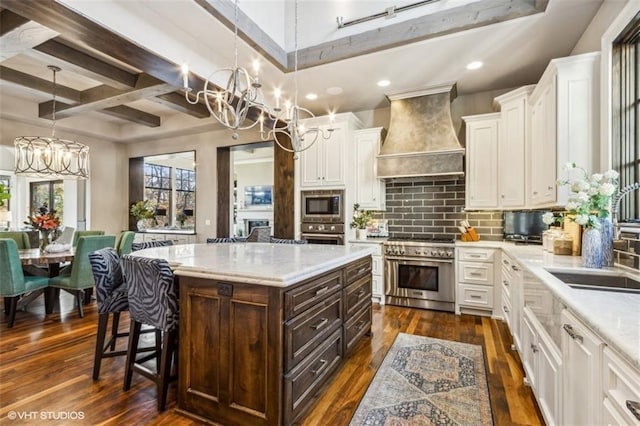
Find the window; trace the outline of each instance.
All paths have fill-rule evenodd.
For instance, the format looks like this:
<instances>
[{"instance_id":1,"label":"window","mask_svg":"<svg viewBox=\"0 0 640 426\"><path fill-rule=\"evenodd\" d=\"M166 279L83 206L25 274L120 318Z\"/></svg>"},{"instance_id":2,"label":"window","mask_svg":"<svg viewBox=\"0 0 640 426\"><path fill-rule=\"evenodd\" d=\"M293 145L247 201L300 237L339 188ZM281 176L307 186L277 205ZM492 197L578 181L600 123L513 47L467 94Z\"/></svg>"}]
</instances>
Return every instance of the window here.
<instances>
[{"instance_id":1,"label":"window","mask_svg":"<svg viewBox=\"0 0 640 426\"><path fill-rule=\"evenodd\" d=\"M194 229L195 223L195 206L196 174L193 166L195 162L195 156L193 152L183 152L185 153L164 154L144 158L144 199L148 201L150 206L155 209L155 217L158 227L169 226Z\"/></svg>"},{"instance_id":2,"label":"window","mask_svg":"<svg viewBox=\"0 0 640 426\"><path fill-rule=\"evenodd\" d=\"M613 140L613 166L620 174L620 184L621 188L634 183L640 181L640 43L640 13L634 17L626 28L614 42L613 49ZM640 217L640 194L636 191L628 194L621 202L619 212L619 219L631 219Z\"/></svg>"},{"instance_id":3,"label":"window","mask_svg":"<svg viewBox=\"0 0 640 426\"><path fill-rule=\"evenodd\" d=\"M42 208L46 208L50 211L54 211L60 219L60 222L63 223L64 204L64 188L62 180L57 180L55 181L42 181L30 183L30 214L37 211Z\"/></svg>"}]
</instances>

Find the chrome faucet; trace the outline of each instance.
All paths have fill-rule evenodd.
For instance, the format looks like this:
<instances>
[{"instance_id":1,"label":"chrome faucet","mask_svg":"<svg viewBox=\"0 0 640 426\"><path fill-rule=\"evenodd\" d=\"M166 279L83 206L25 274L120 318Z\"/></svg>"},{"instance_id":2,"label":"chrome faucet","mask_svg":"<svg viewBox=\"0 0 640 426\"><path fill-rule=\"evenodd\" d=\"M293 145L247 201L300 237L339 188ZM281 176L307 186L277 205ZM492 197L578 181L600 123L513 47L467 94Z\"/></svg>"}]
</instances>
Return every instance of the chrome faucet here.
<instances>
[{"instance_id":1,"label":"chrome faucet","mask_svg":"<svg viewBox=\"0 0 640 426\"><path fill-rule=\"evenodd\" d=\"M620 189L618 193L613 200L612 221L614 229L614 240L620 240L620 227L618 223L618 218L620 203L623 198L632 191L640 189L640 182L636 182L636 183L626 186Z\"/></svg>"}]
</instances>

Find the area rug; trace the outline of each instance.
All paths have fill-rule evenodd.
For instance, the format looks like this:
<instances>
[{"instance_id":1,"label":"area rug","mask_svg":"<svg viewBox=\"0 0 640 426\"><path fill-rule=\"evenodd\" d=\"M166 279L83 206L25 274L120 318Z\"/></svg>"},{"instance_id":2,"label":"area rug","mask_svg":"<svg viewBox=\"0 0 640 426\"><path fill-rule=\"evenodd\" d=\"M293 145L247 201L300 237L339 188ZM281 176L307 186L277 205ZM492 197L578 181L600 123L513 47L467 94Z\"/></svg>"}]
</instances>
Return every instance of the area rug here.
<instances>
[{"instance_id":1,"label":"area rug","mask_svg":"<svg viewBox=\"0 0 640 426\"><path fill-rule=\"evenodd\" d=\"M493 425L483 354L481 346L400 333L391 347L359 405L351 421L352 426L371 425Z\"/></svg>"}]
</instances>

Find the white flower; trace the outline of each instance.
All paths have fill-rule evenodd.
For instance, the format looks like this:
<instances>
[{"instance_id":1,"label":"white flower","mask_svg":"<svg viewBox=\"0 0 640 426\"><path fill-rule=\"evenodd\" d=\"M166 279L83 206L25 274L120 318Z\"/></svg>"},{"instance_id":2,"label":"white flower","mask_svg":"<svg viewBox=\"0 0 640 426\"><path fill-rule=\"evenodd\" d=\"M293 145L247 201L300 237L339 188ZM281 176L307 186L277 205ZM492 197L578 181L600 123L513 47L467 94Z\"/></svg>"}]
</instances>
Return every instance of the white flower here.
<instances>
[{"instance_id":1,"label":"white flower","mask_svg":"<svg viewBox=\"0 0 640 426\"><path fill-rule=\"evenodd\" d=\"M575 201L572 200L568 201L565 207L568 210L576 210L579 206L579 204Z\"/></svg>"},{"instance_id":2,"label":"white flower","mask_svg":"<svg viewBox=\"0 0 640 426\"><path fill-rule=\"evenodd\" d=\"M573 162L568 162L562 167L566 170L571 170L576 168L576 164Z\"/></svg>"},{"instance_id":3,"label":"white flower","mask_svg":"<svg viewBox=\"0 0 640 426\"><path fill-rule=\"evenodd\" d=\"M603 175L599 173L596 173L591 176L591 180L595 182L600 182L602 180L603 176Z\"/></svg>"},{"instance_id":4,"label":"white flower","mask_svg":"<svg viewBox=\"0 0 640 426\"><path fill-rule=\"evenodd\" d=\"M576 215L575 219L574 220L577 224L582 225L583 225L587 224L589 220L589 216L587 215Z\"/></svg>"},{"instance_id":5,"label":"white flower","mask_svg":"<svg viewBox=\"0 0 640 426\"><path fill-rule=\"evenodd\" d=\"M613 170L608 170L608 171L604 173L604 175L605 179L610 180L614 180L618 179L619 175L619 174L617 171Z\"/></svg>"},{"instance_id":6,"label":"white flower","mask_svg":"<svg viewBox=\"0 0 640 426\"><path fill-rule=\"evenodd\" d=\"M576 196L576 198L577 202L582 203L587 203L590 201L590 197L587 193L583 192L578 192Z\"/></svg>"},{"instance_id":7,"label":"white flower","mask_svg":"<svg viewBox=\"0 0 640 426\"><path fill-rule=\"evenodd\" d=\"M554 216L552 212L547 212L542 215L542 220L545 224L549 225L555 222Z\"/></svg>"},{"instance_id":8,"label":"white flower","mask_svg":"<svg viewBox=\"0 0 640 426\"><path fill-rule=\"evenodd\" d=\"M616 191L616 187L614 184L608 183L605 183L601 184L598 190L598 193L604 196L611 196Z\"/></svg>"}]
</instances>

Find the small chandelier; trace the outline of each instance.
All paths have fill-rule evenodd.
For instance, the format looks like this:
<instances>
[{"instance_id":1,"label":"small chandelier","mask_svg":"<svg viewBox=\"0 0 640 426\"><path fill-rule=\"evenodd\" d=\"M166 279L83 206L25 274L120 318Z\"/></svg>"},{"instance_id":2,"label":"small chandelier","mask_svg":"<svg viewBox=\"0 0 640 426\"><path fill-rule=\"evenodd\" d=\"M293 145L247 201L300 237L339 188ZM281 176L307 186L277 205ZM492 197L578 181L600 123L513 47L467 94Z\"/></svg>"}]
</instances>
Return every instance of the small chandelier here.
<instances>
[{"instance_id":1,"label":"small chandelier","mask_svg":"<svg viewBox=\"0 0 640 426\"><path fill-rule=\"evenodd\" d=\"M265 116L261 114L259 118L261 139L266 140L273 139L280 148L286 151L294 153L294 159L298 159L298 153L308 149L321 137L325 140L329 139L334 129L330 127L324 130L320 126L306 127L300 120L315 118L314 114L309 110L298 105L298 10L298 1L294 0L294 102L286 101L283 110L280 106L280 91L276 88L275 95L275 107L272 113L265 106L262 111L273 124L265 132ZM286 145L284 140L280 140L284 135L291 140L291 149ZM331 124L334 116L332 112L329 116Z\"/></svg>"},{"instance_id":2,"label":"small chandelier","mask_svg":"<svg viewBox=\"0 0 640 426\"><path fill-rule=\"evenodd\" d=\"M192 90L188 85L188 66L184 63L182 70L186 101L194 105L200 102L201 96L210 113L220 124L233 131L232 136L234 140L238 138L238 131L250 129L256 125L259 120L251 120L248 116L251 109L256 109L260 112L264 107L262 102L261 85L259 78L259 63L256 59L253 64L253 75L244 68L238 66L238 0L235 0L234 49L235 57L234 68L224 68L213 72L205 82L203 89L195 94L195 100L188 95ZM227 83L225 89L218 88L212 81L214 76L225 76Z\"/></svg>"},{"instance_id":3,"label":"small chandelier","mask_svg":"<svg viewBox=\"0 0 640 426\"><path fill-rule=\"evenodd\" d=\"M88 163L89 159L89 147L74 141L55 138L56 113L56 73L62 69L52 65L47 66L53 73L52 137L28 136L19 136L14 141L15 171L16 175L36 177L59 177L65 179L87 179L89 175Z\"/></svg>"}]
</instances>

